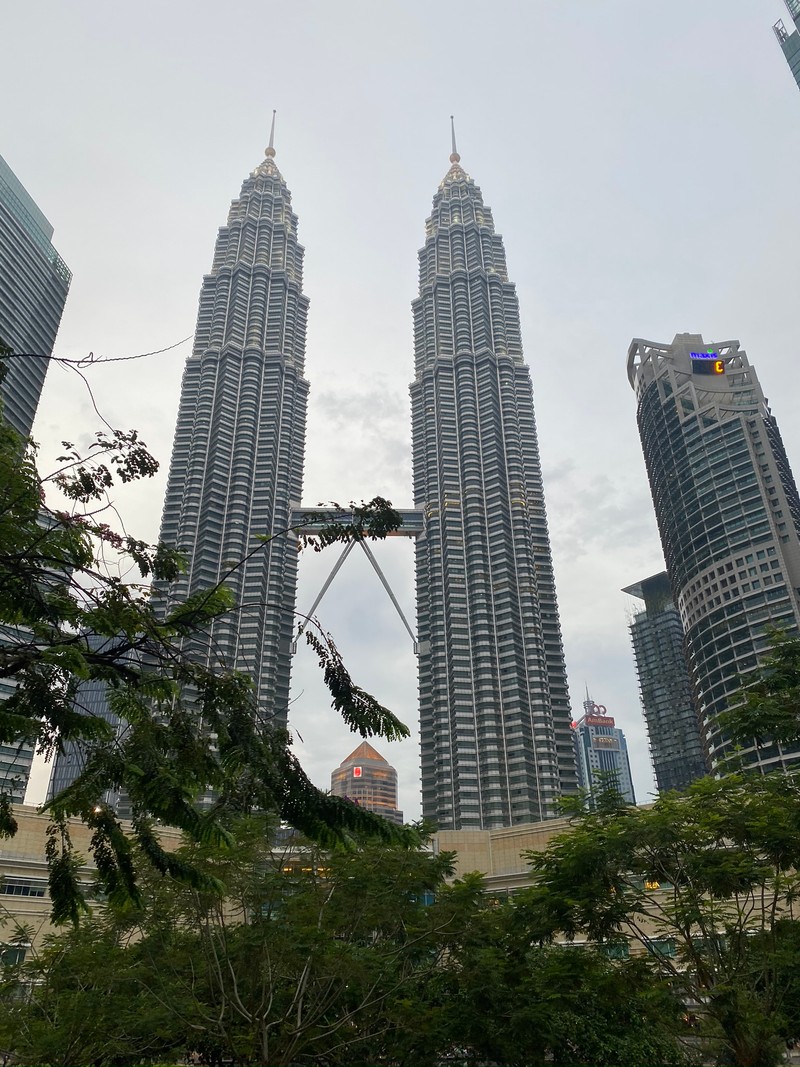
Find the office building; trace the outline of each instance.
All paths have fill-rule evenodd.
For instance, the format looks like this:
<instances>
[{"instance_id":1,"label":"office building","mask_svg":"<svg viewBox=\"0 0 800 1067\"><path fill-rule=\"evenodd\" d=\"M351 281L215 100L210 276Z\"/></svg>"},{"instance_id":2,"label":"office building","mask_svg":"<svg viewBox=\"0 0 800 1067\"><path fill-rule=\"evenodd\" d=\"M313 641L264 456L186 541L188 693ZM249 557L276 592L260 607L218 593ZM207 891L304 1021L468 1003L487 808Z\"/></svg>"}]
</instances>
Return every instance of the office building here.
<instances>
[{"instance_id":1,"label":"office building","mask_svg":"<svg viewBox=\"0 0 800 1067\"><path fill-rule=\"evenodd\" d=\"M793 76L800 89L800 0L784 0L792 20L793 30L788 30L782 20L778 20L773 29L788 63Z\"/></svg>"},{"instance_id":2,"label":"office building","mask_svg":"<svg viewBox=\"0 0 800 1067\"><path fill-rule=\"evenodd\" d=\"M34 751L33 746L25 741L14 744L0 744L0 794L7 796L13 804L23 802L32 766ZM0 682L0 706L14 691L14 682L3 678Z\"/></svg>"},{"instance_id":3,"label":"office building","mask_svg":"<svg viewBox=\"0 0 800 1067\"><path fill-rule=\"evenodd\" d=\"M161 541L183 550L189 563L185 574L167 590L168 604L222 581L234 594L236 607L213 624L205 640L194 639L191 653L207 663L246 672L253 679L258 714L263 720L286 721L290 686L290 647L293 635L298 543L290 532L292 503L299 505L302 482L308 385L304 373L308 301L302 290L303 254L289 190L277 166L272 134L264 159L246 179L218 235L211 270L202 283L194 345L185 368L161 530Z\"/></svg>"},{"instance_id":4,"label":"office building","mask_svg":"<svg viewBox=\"0 0 800 1067\"><path fill-rule=\"evenodd\" d=\"M632 805L636 803L624 731L616 727L614 718L608 715L605 706L596 704L588 696L584 704L584 715L572 725L576 756L579 787L587 791L587 802L591 805L594 794L615 785L626 802Z\"/></svg>"},{"instance_id":5,"label":"office building","mask_svg":"<svg viewBox=\"0 0 800 1067\"><path fill-rule=\"evenodd\" d=\"M51 243L54 229L2 157L0 157L0 342L20 356L6 359L6 373L0 385L5 417L12 427L25 437L30 435L32 426L71 280L71 273Z\"/></svg>"},{"instance_id":6,"label":"office building","mask_svg":"<svg viewBox=\"0 0 800 1067\"><path fill-rule=\"evenodd\" d=\"M628 379L636 394L639 430L670 582L686 639L687 660L700 718L704 744L713 772L719 769L728 749L719 725L718 714L740 700L741 678L755 667L769 643L768 625L796 633L800 619L800 499L776 422L771 413L755 373L738 341L707 344L699 334L678 334L670 345L635 339L628 348ZM799 753L772 743L745 751L744 762L766 771L794 766Z\"/></svg>"},{"instance_id":7,"label":"office building","mask_svg":"<svg viewBox=\"0 0 800 1067\"><path fill-rule=\"evenodd\" d=\"M629 625L652 762L658 791L684 790L695 780L706 775L708 770L684 649L684 636L680 615L674 603L667 573L661 572L623 589L639 602Z\"/></svg>"},{"instance_id":8,"label":"office building","mask_svg":"<svg viewBox=\"0 0 800 1067\"><path fill-rule=\"evenodd\" d=\"M398 825L403 825L403 813L398 808L398 786L397 771L365 740L331 774L331 794L348 799Z\"/></svg>"},{"instance_id":9,"label":"office building","mask_svg":"<svg viewBox=\"0 0 800 1067\"><path fill-rule=\"evenodd\" d=\"M435 195L419 260L419 296L414 302L415 377L411 385L414 505L425 513L425 530L416 543L416 564L423 816L443 829L482 829L535 821L552 814L555 800L577 787L571 718L538 450L530 370L523 358L518 300L507 272L503 242L478 186L462 167L453 137L451 164Z\"/></svg>"},{"instance_id":10,"label":"office building","mask_svg":"<svg viewBox=\"0 0 800 1067\"><path fill-rule=\"evenodd\" d=\"M71 273L52 245L53 228L6 162L0 156L0 342L18 356L4 359L5 372L0 381L4 418L23 438L30 435L36 411L71 280ZM24 799L33 759L33 746L25 741L14 745L0 744L0 790L16 804ZM0 639L11 644L18 640L26 641L30 638L13 627L2 627ZM2 679L0 683L0 704L15 691L14 679Z\"/></svg>"},{"instance_id":11,"label":"office building","mask_svg":"<svg viewBox=\"0 0 800 1067\"><path fill-rule=\"evenodd\" d=\"M46 797L48 803L57 795L72 784L84 771L91 746L85 741L68 741L63 743L54 756ZM109 688L105 680L93 679L78 684L71 702L74 710L97 719L104 719L115 731L118 738L125 734L126 725L112 710L109 703ZM126 793L109 789L97 798L114 810L117 815L123 818L131 818L130 804ZM95 634L85 633L89 649L94 652L106 652L116 643L111 639ZM124 656L127 661L133 663L137 657L134 652Z\"/></svg>"}]
</instances>

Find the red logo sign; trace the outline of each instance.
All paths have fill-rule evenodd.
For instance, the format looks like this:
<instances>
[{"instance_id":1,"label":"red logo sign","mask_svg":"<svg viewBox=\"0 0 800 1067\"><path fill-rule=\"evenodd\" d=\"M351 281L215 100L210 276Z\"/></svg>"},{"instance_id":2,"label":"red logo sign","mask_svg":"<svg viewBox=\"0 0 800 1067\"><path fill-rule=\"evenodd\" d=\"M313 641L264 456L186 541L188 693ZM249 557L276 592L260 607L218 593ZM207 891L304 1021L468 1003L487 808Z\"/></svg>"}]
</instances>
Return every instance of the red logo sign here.
<instances>
[{"instance_id":1,"label":"red logo sign","mask_svg":"<svg viewBox=\"0 0 800 1067\"><path fill-rule=\"evenodd\" d=\"M362 777L362 766L355 766L353 769L353 777L358 778Z\"/></svg>"}]
</instances>

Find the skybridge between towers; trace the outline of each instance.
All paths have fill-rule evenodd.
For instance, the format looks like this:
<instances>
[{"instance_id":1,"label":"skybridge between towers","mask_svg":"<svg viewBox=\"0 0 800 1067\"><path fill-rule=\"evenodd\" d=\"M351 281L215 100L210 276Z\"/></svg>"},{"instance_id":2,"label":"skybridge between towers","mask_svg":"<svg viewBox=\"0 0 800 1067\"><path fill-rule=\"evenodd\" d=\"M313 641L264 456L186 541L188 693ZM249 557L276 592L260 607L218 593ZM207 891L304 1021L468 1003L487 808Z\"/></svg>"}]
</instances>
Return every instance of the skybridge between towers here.
<instances>
[{"instance_id":1,"label":"skybridge between towers","mask_svg":"<svg viewBox=\"0 0 800 1067\"><path fill-rule=\"evenodd\" d=\"M356 544L360 546L394 606L412 642L414 654L418 656L419 648L417 638L374 554L365 540L361 538L347 543L320 590L313 604L300 625L297 636L292 642L291 653L296 654L297 643L307 624L312 618L328 589L347 558ZM354 518L353 511L316 507L311 508L299 506L292 509L291 522L293 528L301 528L306 533L319 532L333 522L350 523ZM426 525L425 511L417 509L395 509L402 519L401 525L386 535L392 537L403 537L415 539L424 536Z\"/></svg>"}]
</instances>

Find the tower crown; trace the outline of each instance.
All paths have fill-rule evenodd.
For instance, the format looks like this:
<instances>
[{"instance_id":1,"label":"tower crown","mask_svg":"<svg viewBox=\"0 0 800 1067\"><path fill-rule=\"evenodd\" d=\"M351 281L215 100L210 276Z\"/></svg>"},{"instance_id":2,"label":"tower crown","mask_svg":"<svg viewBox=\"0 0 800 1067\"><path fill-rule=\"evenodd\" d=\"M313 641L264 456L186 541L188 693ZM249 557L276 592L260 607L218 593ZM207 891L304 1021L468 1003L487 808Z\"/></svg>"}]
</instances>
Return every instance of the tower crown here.
<instances>
[{"instance_id":1,"label":"tower crown","mask_svg":"<svg viewBox=\"0 0 800 1067\"><path fill-rule=\"evenodd\" d=\"M276 177L280 180L284 180L274 160L276 153L274 146L274 142L276 111L277 110L273 109L268 146L265 149L265 159L252 173L253 177L257 176Z\"/></svg>"},{"instance_id":2,"label":"tower crown","mask_svg":"<svg viewBox=\"0 0 800 1067\"><path fill-rule=\"evenodd\" d=\"M371 745L364 740L342 763L343 766L353 761L362 760L373 760L377 762L387 763L386 759Z\"/></svg>"},{"instance_id":3,"label":"tower crown","mask_svg":"<svg viewBox=\"0 0 800 1067\"><path fill-rule=\"evenodd\" d=\"M457 149L456 138L454 124L454 116L451 115L451 152L449 159L451 166L440 184L440 188L446 184L459 180L470 181L469 176L460 165L461 157Z\"/></svg>"}]
</instances>

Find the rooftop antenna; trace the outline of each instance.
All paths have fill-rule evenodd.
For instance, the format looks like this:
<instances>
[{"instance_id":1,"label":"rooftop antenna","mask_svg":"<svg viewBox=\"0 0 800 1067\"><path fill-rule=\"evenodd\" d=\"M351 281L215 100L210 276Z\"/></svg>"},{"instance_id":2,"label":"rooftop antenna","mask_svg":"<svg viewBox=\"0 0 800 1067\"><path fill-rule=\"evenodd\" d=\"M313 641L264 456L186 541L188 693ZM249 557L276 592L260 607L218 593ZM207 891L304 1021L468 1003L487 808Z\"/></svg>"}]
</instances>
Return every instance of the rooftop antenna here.
<instances>
[{"instance_id":1,"label":"rooftop antenna","mask_svg":"<svg viewBox=\"0 0 800 1067\"><path fill-rule=\"evenodd\" d=\"M270 133L268 146L265 150L265 156L268 158L274 158L276 154L274 147L275 117L277 112L273 108Z\"/></svg>"},{"instance_id":2,"label":"rooftop antenna","mask_svg":"<svg viewBox=\"0 0 800 1067\"><path fill-rule=\"evenodd\" d=\"M450 115L451 125L451 141L452 149L450 157L450 163L458 163L461 158L457 150L454 122L454 116Z\"/></svg>"}]
</instances>

